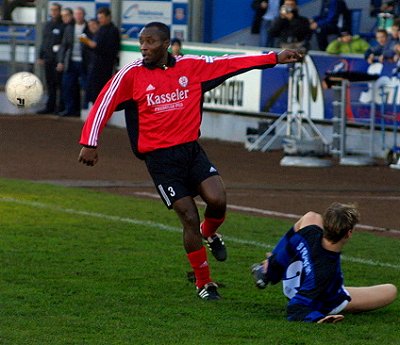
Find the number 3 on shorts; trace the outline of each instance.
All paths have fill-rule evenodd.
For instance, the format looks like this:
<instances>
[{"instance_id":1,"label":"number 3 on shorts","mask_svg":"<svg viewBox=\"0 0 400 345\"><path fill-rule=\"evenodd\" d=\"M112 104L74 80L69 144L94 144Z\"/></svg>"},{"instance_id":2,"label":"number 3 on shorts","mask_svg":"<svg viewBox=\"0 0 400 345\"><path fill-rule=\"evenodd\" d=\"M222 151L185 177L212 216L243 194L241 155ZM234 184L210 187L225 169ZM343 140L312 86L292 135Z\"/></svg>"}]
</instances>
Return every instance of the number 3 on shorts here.
<instances>
[{"instance_id":1,"label":"number 3 on shorts","mask_svg":"<svg viewBox=\"0 0 400 345\"><path fill-rule=\"evenodd\" d=\"M171 186L167 188L169 193L171 197L174 197L176 194L173 188L173 186L172 188Z\"/></svg>"}]
</instances>

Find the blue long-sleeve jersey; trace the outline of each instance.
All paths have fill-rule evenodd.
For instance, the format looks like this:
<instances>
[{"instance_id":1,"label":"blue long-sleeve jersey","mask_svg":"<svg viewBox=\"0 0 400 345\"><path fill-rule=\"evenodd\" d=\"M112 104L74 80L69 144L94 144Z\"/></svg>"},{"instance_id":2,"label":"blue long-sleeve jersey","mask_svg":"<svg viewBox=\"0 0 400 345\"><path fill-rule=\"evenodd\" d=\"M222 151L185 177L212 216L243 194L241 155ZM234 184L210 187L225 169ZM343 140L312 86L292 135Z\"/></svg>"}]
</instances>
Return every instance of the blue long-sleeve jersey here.
<instances>
[{"instance_id":1,"label":"blue long-sleeve jersey","mask_svg":"<svg viewBox=\"0 0 400 345\"><path fill-rule=\"evenodd\" d=\"M272 255L269 259L267 278L271 283L276 283L281 280L283 281L284 294L290 299L287 307L287 316L289 321L300 321L315 322L321 319L351 299L344 287L340 261L340 253L329 251L322 247L322 229L314 224L294 232L293 228L284 236L275 248Z\"/></svg>"}]
</instances>

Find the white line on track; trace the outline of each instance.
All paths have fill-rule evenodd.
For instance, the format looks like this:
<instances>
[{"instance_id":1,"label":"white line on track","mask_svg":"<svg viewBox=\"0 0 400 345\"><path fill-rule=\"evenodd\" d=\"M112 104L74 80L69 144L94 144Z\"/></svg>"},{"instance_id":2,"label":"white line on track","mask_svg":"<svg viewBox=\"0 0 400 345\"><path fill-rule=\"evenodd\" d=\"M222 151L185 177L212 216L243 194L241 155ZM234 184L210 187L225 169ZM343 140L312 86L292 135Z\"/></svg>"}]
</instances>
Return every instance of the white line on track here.
<instances>
[{"instance_id":1,"label":"white line on track","mask_svg":"<svg viewBox=\"0 0 400 345\"><path fill-rule=\"evenodd\" d=\"M356 199L377 200L396 201L400 200L400 196L396 196L382 195L378 196L366 195L356 195ZM271 192L266 192L267 195L272 198L276 196L280 196L284 195L289 196L293 194L293 191L279 191L279 194ZM324 194L324 198L327 199L337 199L343 197L343 194L327 194L332 192L325 192ZM230 190L229 193L230 195L241 196L245 196L249 195L249 192L242 192L234 190ZM312 193L308 194L305 191L302 195L303 198L310 198L314 199L316 194L317 193ZM349 191L352 192L354 191ZM358 192L353 192L356 193Z\"/></svg>"},{"instance_id":2,"label":"white line on track","mask_svg":"<svg viewBox=\"0 0 400 345\"><path fill-rule=\"evenodd\" d=\"M282 218L294 219L298 219L302 216L294 214L268 210L250 207L228 204L227 208L236 211L247 212L260 215L270 216ZM386 232L399 234L400 230L395 229L391 229L380 227L362 224L357 224L357 228L364 230ZM145 192L136 192L133 194L140 196L144 196L156 199L159 199L159 195L155 193ZM198 204L205 205L205 203L201 201L197 201Z\"/></svg>"},{"instance_id":3,"label":"white line on track","mask_svg":"<svg viewBox=\"0 0 400 345\"><path fill-rule=\"evenodd\" d=\"M44 203L26 200L4 197L0 197L0 202L22 205L35 208L46 209L55 212L59 212L76 215L97 218L112 221L145 226L151 227L162 231L175 232L181 233L182 232L181 228L175 227L152 221L108 215L106 214L61 207ZM400 270L400 265L397 265L389 263L384 263L368 259L357 258L348 256L342 256L343 260L370 266L377 266L391 268L398 270ZM273 248L273 246L269 244L261 242L241 239L229 236L224 236L225 240L235 243L254 246L269 249Z\"/></svg>"}]
</instances>

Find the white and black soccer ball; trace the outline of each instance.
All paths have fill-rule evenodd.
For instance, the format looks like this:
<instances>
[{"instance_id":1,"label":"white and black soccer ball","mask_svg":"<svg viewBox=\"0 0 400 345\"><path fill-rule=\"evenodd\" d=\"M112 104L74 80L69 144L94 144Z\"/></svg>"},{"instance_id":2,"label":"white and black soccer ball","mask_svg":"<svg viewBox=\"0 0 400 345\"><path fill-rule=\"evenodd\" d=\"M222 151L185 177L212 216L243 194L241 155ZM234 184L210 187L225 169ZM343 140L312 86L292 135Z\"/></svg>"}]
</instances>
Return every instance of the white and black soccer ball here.
<instances>
[{"instance_id":1,"label":"white and black soccer ball","mask_svg":"<svg viewBox=\"0 0 400 345\"><path fill-rule=\"evenodd\" d=\"M7 81L5 86L5 90L7 98L11 103L19 108L28 108L40 102L43 96L43 85L39 78L35 74L28 72L19 72L12 75Z\"/></svg>"}]
</instances>

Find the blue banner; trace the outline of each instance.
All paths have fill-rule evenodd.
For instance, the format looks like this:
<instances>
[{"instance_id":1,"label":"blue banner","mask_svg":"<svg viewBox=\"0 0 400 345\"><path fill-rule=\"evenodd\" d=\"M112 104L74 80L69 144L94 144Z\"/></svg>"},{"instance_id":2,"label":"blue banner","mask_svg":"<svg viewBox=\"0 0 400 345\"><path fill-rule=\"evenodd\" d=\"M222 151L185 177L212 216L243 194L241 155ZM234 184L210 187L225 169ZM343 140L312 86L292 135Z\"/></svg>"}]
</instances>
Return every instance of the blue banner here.
<instances>
[{"instance_id":1,"label":"blue banner","mask_svg":"<svg viewBox=\"0 0 400 345\"><path fill-rule=\"evenodd\" d=\"M350 82L349 88L346 92L346 112L348 119L359 123L370 117L371 102L375 102L377 122L393 123L395 119L399 117L400 107L400 82L395 63L377 63L370 66L362 57L346 56L329 56L325 54L320 55L311 53L303 64L289 65L279 65L274 68L263 71L260 104L260 111L280 115L287 111L290 99L292 99L291 106L295 107L294 111L301 106L301 111L306 115L314 119L331 119L333 115L334 90L327 86L324 80L328 73L337 72L353 72L378 75L376 82ZM292 98L287 94L290 87L292 91ZM375 99L372 98L373 92L374 87Z\"/></svg>"}]
</instances>

